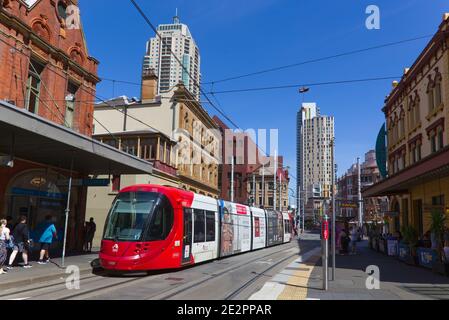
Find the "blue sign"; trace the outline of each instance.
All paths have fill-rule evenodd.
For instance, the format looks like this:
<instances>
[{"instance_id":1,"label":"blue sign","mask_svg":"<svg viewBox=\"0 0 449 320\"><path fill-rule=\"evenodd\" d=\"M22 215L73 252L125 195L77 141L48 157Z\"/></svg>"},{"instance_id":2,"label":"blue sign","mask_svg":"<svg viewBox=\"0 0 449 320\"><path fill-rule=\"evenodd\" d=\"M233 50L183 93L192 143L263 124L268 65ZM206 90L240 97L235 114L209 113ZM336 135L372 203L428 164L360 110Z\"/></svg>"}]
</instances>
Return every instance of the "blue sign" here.
<instances>
[{"instance_id":1,"label":"blue sign","mask_svg":"<svg viewBox=\"0 0 449 320\"><path fill-rule=\"evenodd\" d=\"M410 249L409 245L401 243L400 243L398 247L398 258L403 261L405 260L407 256L410 256Z\"/></svg>"},{"instance_id":2,"label":"blue sign","mask_svg":"<svg viewBox=\"0 0 449 320\"><path fill-rule=\"evenodd\" d=\"M433 262L437 260L437 252L429 248L418 248L417 252L419 260L419 265L420 265L427 268L432 268Z\"/></svg>"},{"instance_id":3,"label":"blue sign","mask_svg":"<svg viewBox=\"0 0 449 320\"><path fill-rule=\"evenodd\" d=\"M54 199L65 199L67 198L67 194L57 193L51 193L49 192L36 190L19 188L13 188L12 190L12 194L15 195L34 196L38 197L42 197Z\"/></svg>"},{"instance_id":4,"label":"blue sign","mask_svg":"<svg viewBox=\"0 0 449 320\"><path fill-rule=\"evenodd\" d=\"M83 186L94 186L98 187L109 186L110 182L110 180L108 179L83 179Z\"/></svg>"}]
</instances>

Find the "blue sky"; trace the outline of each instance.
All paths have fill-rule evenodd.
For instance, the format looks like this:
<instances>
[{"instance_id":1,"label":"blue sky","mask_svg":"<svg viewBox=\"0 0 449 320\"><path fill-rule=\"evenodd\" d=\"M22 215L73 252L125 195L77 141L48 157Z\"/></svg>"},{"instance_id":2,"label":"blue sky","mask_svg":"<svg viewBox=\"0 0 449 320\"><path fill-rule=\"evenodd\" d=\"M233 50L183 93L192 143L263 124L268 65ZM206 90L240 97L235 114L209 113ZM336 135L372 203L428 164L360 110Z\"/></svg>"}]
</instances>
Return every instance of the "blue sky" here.
<instances>
[{"instance_id":1,"label":"blue sky","mask_svg":"<svg viewBox=\"0 0 449 320\"><path fill-rule=\"evenodd\" d=\"M444 13L449 11L448 1L432 0L393 1L389 0L347 0L343 1L293 0L137 0L154 25L171 22L177 7L182 22L188 24L201 52L201 70L204 83L264 69L435 33ZM154 34L129 1L92 0L80 0L81 15L90 55L100 60L99 77L139 82L142 58L145 52L145 42ZM384 120L381 110L385 96L390 92L392 79L373 82L312 87L304 100L319 103L322 114L335 116L337 145L336 156L340 175L347 170L355 159L374 147L377 134ZM214 91L259 87L380 77L401 76L404 68L410 66L431 38L363 53L214 85ZM295 126L296 113L302 100L296 88L277 90L216 95L225 112L243 129L250 128L279 129L280 152L295 176L295 141L296 137ZM116 95L139 96L139 86L117 84L105 81L98 85L98 95L109 98ZM378 5L381 13L381 30L369 30L365 27L366 7L372 4ZM205 105L211 115L215 114L213 109Z\"/></svg>"}]
</instances>

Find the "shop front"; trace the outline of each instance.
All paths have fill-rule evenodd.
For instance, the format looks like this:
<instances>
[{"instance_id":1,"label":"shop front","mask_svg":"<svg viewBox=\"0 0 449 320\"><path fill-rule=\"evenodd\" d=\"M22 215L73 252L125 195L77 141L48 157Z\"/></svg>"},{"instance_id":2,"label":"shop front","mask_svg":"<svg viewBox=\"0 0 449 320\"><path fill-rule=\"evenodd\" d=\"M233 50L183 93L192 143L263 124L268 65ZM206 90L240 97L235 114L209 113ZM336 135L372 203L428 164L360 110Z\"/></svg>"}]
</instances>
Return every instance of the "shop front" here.
<instances>
[{"instance_id":1,"label":"shop front","mask_svg":"<svg viewBox=\"0 0 449 320\"><path fill-rule=\"evenodd\" d=\"M12 217L15 223L22 214L27 217L31 238L36 241L39 236L39 226L47 215L51 215L58 231L58 240L53 244L54 249L61 249L63 244L66 216L68 220L67 237L66 245L69 251L80 250L83 246L83 233L86 216L87 191L89 186L110 181L109 179L97 179L99 175L113 176L123 174L152 174L152 165L147 162L64 127L11 105L0 101L0 161L0 210L0 217Z\"/></svg>"}]
</instances>

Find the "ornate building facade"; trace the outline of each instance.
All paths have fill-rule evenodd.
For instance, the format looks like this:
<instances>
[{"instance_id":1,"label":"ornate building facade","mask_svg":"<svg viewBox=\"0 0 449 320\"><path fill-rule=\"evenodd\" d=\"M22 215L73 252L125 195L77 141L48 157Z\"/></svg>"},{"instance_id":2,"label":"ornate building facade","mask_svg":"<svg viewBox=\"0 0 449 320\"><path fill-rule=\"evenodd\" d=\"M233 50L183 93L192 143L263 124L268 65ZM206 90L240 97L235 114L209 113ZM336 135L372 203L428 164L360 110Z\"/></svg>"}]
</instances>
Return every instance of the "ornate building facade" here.
<instances>
[{"instance_id":1,"label":"ornate building facade","mask_svg":"<svg viewBox=\"0 0 449 320\"><path fill-rule=\"evenodd\" d=\"M389 196L389 210L387 216L391 232L398 231L404 226L413 225L421 236L430 229L431 215L435 210L449 214L449 83L448 67L449 63L449 14L445 14L437 32L410 68L406 69L401 80L393 83L393 89L385 101L384 111L388 133L388 178L364 190L364 197L383 196Z\"/></svg>"}]
</instances>

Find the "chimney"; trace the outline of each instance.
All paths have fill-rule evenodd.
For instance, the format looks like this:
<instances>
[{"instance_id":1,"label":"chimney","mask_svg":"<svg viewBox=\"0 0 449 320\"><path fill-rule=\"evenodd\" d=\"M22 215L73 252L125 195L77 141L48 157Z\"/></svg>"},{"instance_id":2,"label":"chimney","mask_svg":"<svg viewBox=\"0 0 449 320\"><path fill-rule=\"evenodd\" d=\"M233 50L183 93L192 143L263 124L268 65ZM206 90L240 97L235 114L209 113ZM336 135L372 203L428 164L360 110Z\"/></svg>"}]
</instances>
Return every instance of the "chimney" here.
<instances>
[{"instance_id":1,"label":"chimney","mask_svg":"<svg viewBox=\"0 0 449 320\"><path fill-rule=\"evenodd\" d=\"M142 78L141 95L141 99L143 103L147 100L153 100L156 98L158 87L158 78L155 73L154 69L148 69L143 71Z\"/></svg>"}]
</instances>

